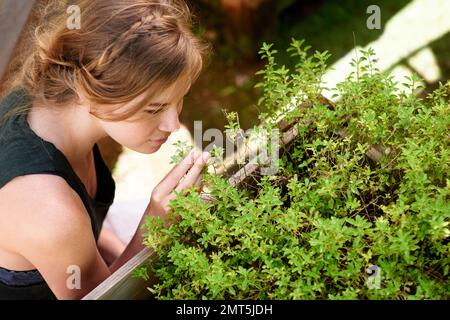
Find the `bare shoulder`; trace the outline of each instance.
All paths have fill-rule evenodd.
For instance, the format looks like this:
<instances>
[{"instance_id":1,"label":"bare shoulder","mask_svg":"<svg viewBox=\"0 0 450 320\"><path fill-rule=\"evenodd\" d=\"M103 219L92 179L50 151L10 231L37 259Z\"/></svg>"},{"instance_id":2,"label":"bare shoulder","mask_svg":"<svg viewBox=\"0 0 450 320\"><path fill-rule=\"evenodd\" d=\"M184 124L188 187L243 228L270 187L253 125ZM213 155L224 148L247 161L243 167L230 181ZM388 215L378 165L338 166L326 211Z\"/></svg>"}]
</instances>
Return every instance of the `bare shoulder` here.
<instances>
[{"instance_id":1,"label":"bare shoulder","mask_svg":"<svg viewBox=\"0 0 450 320\"><path fill-rule=\"evenodd\" d=\"M72 227L82 227L83 225L90 224L88 215L84 206L81 200L77 194L62 177L56 175L44 174L33 174L18 177L12 180L0 190L0 225L14 227L14 232L18 231L17 226L21 226L24 232L33 232L37 236L41 231L50 237L53 233L65 232L68 225ZM3 221L8 223L2 224ZM6 232L9 230L1 230Z\"/></svg>"},{"instance_id":2,"label":"bare shoulder","mask_svg":"<svg viewBox=\"0 0 450 320\"><path fill-rule=\"evenodd\" d=\"M79 298L88 292L110 274L109 270L98 251L88 214L81 200L75 191L68 185L64 179L58 176L43 174L36 174L16 178L0 189L0 240L8 243L12 246L11 250L20 254L37 268L58 298ZM66 281L68 276L67 271L72 265L76 267L83 276L80 288L67 288Z\"/></svg>"}]
</instances>

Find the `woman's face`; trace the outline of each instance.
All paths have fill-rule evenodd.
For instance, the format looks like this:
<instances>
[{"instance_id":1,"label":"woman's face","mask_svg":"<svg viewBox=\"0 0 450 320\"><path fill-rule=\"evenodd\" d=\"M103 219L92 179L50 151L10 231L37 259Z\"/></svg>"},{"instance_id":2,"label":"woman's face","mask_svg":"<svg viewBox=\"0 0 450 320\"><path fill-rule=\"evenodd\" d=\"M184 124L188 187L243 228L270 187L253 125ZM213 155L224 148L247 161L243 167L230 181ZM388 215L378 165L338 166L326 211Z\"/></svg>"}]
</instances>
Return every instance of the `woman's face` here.
<instances>
[{"instance_id":1,"label":"woman's face","mask_svg":"<svg viewBox=\"0 0 450 320\"><path fill-rule=\"evenodd\" d=\"M108 121L100 120L100 124L106 133L113 139L120 144L130 149L141 153L148 154L156 152L172 133L180 128L179 118L183 105L183 99L189 90L189 85L187 81L177 81L170 87L159 94L155 100L145 107L141 109L128 119L121 121ZM125 108L133 106L145 96L141 95L130 102L121 106Z\"/></svg>"}]
</instances>

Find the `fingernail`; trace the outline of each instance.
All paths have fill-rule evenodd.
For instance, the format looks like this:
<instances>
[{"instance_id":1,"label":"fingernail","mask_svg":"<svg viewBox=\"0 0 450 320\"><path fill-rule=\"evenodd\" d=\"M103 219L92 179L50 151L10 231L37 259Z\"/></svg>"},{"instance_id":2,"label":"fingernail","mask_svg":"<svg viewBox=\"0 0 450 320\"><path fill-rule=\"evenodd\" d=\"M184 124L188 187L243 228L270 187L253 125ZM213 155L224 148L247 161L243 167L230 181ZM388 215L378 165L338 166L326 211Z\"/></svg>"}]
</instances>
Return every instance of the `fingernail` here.
<instances>
[{"instance_id":1,"label":"fingernail","mask_svg":"<svg viewBox=\"0 0 450 320\"><path fill-rule=\"evenodd\" d=\"M198 156L197 157L196 151L197 150L193 149L189 152L188 156L186 156L185 161L191 163L189 164L193 164L196 160Z\"/></svg>"}]
</instances>

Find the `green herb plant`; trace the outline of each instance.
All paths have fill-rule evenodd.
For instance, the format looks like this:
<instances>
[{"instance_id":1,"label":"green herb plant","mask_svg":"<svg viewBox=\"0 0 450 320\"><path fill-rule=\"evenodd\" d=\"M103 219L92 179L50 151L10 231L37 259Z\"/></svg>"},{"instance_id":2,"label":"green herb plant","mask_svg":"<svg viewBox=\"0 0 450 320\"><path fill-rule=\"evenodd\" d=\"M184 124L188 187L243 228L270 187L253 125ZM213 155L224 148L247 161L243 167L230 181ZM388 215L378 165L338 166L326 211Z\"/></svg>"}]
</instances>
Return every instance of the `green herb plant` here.
<instances>
[{"instance_id":1,"label":"green herb plant","mask_svg":"<svg viewBox=\"0 0 450 320\"><path fill-rule=\"evenodd\" d=\"M202 201L198 192L190 191L172 201L170 216L181 218L166 229L159 218L148 218L146 224L145 245L156 250L157 258L147 270L137 269L140 275L154 274L159 281L149 289L157 299L449 299L450 178L449 174L450 83L441 84L437 90L422 99L414 95L418 82L416 77L405 80L405 91L398 90L393 78L375 69L375 59L373 50L360 51L360 58L353 60L354 74L332 89L340 98L332 108L324 104L320 94L323 90L322 77L326 69L327 52L310 54L302 41L293 40L290 51L297 64L294 71L277 65L272 45L264 44L260 55L269 62L262 72L261 122L270 126L276 114L296 122L299 132L294 142L282 149L279 171L273 176L251 176L252 186L231 187L227 180L213 174L205 175L205 181L215 201ZM381 155L376 161L367 156L369 148L377 148ZM307 108L284 108L293 103L309 102ZM368 269L377 266L376 280Z\"/></svg>"}]
</instances>

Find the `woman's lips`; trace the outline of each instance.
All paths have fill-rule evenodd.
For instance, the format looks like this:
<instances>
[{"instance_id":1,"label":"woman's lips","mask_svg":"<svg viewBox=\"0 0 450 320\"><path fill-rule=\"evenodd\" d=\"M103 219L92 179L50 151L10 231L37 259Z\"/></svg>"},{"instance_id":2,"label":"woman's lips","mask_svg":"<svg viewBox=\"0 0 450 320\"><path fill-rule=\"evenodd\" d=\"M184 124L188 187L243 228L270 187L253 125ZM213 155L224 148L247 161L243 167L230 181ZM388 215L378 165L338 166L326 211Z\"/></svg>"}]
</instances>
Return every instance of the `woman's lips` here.
<instances>
[{"instance_id":1,"label":"woman's lips","mask_svg":"<svg viewBox=\"0 0 450 320\"><path fill-rule=\"evenodd\" d=\"M166 138L160 139L152 139L149 141L155 143L159 144L162 144L166 142L168 138L167 136Z\"/></svg>"}]
</instances>

